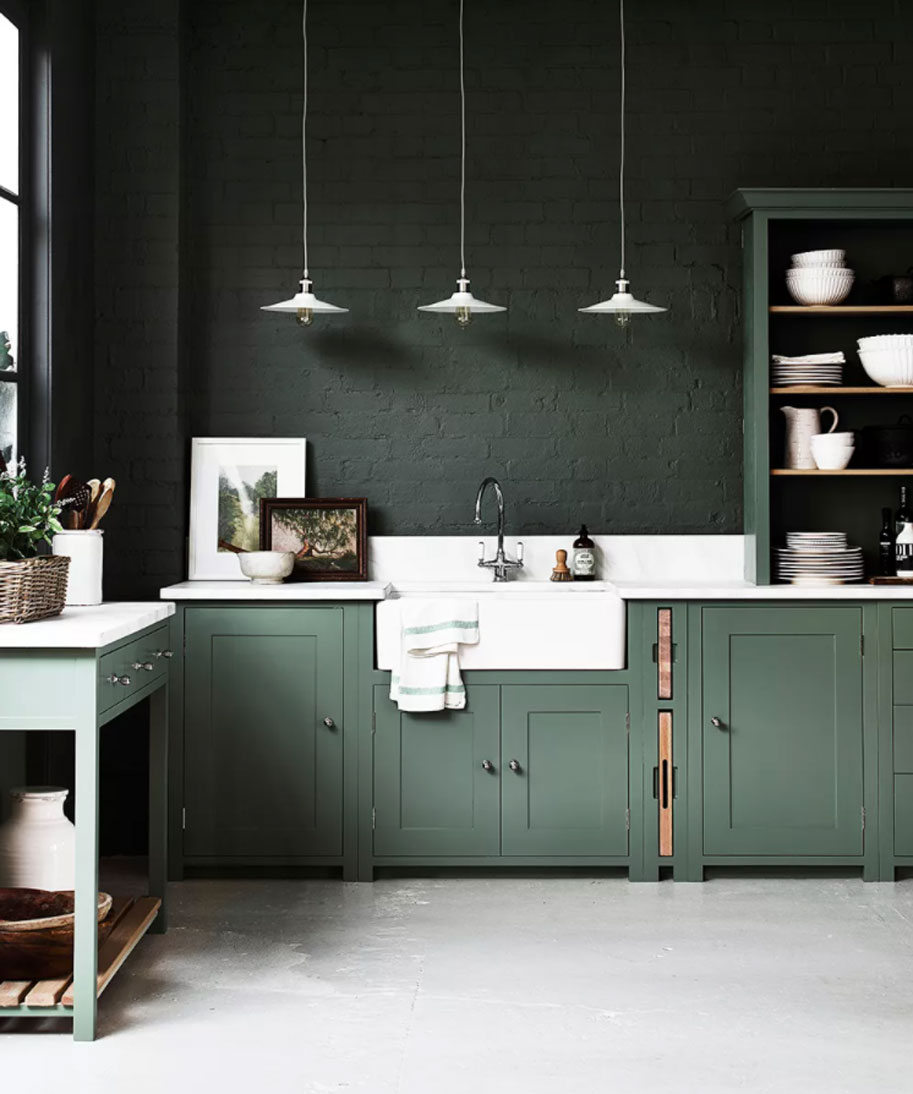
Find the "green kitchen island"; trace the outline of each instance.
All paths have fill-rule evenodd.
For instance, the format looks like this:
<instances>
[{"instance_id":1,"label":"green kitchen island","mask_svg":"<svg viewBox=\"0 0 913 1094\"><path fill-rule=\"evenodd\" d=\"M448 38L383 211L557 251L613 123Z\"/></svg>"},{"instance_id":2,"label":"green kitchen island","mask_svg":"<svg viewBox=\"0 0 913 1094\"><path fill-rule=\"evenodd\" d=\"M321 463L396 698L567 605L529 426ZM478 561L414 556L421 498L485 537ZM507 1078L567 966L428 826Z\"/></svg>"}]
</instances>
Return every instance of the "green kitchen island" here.
<instances>
[{"instance_id":1,"label":"green kitchen island","mask_svg":"<svg viewBox=\"0 0 913 1094\"><path fill-rule=\"evenodd\" d=\"M39 982L0 981L0 1017L72 1017L74 1040L91 1042L96 1036L97 998L146 931L164 932L167 834L167 791L168 683L173 654L170 621L175 606L167 603L111 603L95 607L67 608L60 617L28 624L0 626L0 732L65 731L74 733L76 848L74 966L72 978ZM111 933L99 949L96 939L96 896L99 885L98 844L99 733L105 724L145 699L149 699L149 780L150 792L149 895L135 900L117 900L110 914L116 918Z\"/></svg>"}]
</instances>

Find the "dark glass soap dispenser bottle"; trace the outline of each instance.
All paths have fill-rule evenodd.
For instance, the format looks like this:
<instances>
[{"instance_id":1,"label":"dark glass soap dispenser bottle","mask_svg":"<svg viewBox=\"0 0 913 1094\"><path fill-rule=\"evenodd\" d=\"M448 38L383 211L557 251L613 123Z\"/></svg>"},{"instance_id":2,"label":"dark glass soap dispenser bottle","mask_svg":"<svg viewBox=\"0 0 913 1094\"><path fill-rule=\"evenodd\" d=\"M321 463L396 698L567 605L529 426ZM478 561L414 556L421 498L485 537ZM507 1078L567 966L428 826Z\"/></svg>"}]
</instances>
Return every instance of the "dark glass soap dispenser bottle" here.
<instances>
[{"instance_id":1,"label":"dark glass soap dispenser bottle","mask_svg":"<svg viewBox=\"0 0 913 1094\"><path fill-rule=\"evenodd\" d=\"M596 562L595 545L588 535L587 526L583 524L577 539L573 543L572 569L574 581L592 581L596 579Z\"/></svg>"}]
</instances>

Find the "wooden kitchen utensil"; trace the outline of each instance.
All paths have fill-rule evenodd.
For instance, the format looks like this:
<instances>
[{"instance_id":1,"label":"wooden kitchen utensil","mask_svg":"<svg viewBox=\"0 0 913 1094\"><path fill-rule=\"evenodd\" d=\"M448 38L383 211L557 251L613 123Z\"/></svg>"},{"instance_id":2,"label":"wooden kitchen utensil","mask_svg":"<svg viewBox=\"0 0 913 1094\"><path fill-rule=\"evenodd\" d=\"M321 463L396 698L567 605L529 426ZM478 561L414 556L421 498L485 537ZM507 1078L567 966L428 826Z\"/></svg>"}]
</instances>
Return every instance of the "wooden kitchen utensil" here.
<instances>
[{"instance_id":1,"label":"wooden kitchen utensil","mask_svg":"<svg viewBox=\"0 0 913 1094\"><path fill-rule=\"evenodd\" d=\"M116 484L114 478L106 478L102 486L100 496L95 504L93 513L89 527L93 529L97 528L101 520L105 515L110 507Z\"/></svg>"},{"instance_id":2,"label":"wooden kitchen utensil","mask_svg":"<svg viewBox=\"0 0 913 1094\"><path fill-rule=\"evenodd\" d=\"M556 564L552 572L550 581L569 581L573 580L573 576L567 565L567 551L563 549L556 550Z\"/></svg>"}]
</instances>

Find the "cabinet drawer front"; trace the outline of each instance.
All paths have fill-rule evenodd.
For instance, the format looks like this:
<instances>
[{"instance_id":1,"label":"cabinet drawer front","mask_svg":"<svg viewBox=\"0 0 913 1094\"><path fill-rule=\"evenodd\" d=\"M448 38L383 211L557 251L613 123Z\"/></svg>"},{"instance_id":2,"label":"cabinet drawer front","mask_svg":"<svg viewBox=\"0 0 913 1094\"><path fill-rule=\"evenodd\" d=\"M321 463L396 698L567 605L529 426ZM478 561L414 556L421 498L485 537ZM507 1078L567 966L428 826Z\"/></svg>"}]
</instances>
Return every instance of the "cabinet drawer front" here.
<instances>
[{"instance_id":1,"label":"cabinet drawer front","mask_svg":"<svg viewBox=\"0 0 913 1094\"><path fill-rule=\"evenodd\" d=\"M146 635L102 656L98 663L98 712L103 713L153 681L161 679L168 672L168 658L162 655L164 651L170 649L170 628L166 625ZM115 675L119 680L127 679L130 683L110 682Z\"/></svg>"},{"instance_id":2,"label":"cabinet drawer front","mask_svg":"<svg viewBox=\"0 0 913 1094\"><path fill-rule=\"evenodd\" d=\"M893 645L895 649L913 649L913 608L895 607L892 612L893 626Z\"/></svg>"},{"instance_id":3,"label":"cabinet drawer front","mask_svg":"<svg viewBox=\"0 0 913 1094\"><path fill-rule=\"evenodd\" d=\"M899 856L913 856L913 774L897 774L894 779L895 794L894 853Z\"/></svg>"},{"instance_id":4,"label":"cabinet drawer front","mask_svg":"<svg viewBox=\"0 0 913 1094\"><path fill-rule=\"evenodd\" d=\"M893 655L893 691L894 703L904 705L909 704L913 705L913 650L896 650Z\"/></svg>"},{"instance_id":5,"label":"cabinet drawer front","mask_svg":"<svg viewBox=\"0 0 913 1094\"><path fill-rule=\"evenodd\" d=\"M893 770L898 773L913 773L913 706L896 706L894 710L893 726L894 730L894 759Z\"/></svg>"}]
</instances>

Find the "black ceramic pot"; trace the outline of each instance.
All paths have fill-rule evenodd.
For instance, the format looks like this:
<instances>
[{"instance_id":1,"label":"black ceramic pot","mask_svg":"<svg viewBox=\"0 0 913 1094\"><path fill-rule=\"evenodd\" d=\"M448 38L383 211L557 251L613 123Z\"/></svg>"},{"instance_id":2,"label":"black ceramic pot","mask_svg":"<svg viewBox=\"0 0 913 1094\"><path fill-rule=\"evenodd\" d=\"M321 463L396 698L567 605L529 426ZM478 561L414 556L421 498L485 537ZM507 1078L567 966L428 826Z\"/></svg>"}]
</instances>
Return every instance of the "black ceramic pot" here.
<instances>
[{"instance_id":1,"label":"black ceramic pot","mask_svg":"<svg viewBox=\"0 0 913 1094\"><path fill-rule=\"evenodd\" d=\"M893 275L885 275L875 281L880 299L889 304L913 304L913 266L905 274Z\"/></svg>"},{"instance_id":2,"label":"black ceramic pot","mask_svg":"<svg viewBox=\"0 0 913 1094\"><path fill-rule=\"evenodd\" d=\"M875 468L900 468L913 467L913 422L909 415L902 415L897 424L890 426L867 426L862 429L862 446L866 465Z\"/></svg>"}]
</instances>

